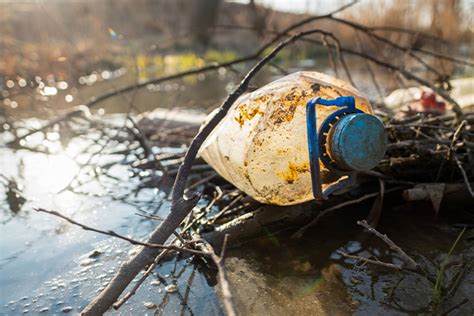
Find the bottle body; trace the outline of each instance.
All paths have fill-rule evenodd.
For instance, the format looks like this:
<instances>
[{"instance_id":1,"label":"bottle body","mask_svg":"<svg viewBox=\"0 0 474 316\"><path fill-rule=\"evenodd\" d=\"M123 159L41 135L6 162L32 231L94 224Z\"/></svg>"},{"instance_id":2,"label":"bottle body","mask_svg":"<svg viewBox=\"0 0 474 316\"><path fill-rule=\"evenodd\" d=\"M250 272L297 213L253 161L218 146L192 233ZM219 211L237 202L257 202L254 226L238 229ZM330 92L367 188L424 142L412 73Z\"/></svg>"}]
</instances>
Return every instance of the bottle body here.
<instances>
[{"instance_id":1,"label":"bottle body","mask_svg":"<svg viewBox=\"0 0 474 316\"><path fill-rule=\"evenodd\" d=\"M285 205L297 204L313 199L306 125L306 105L310 99L319 97L332 100L341 96L354 96L356 108L366 113L372 113L372 109L368 100L361 95L355 88L343 81L317 72L297 72L270 83L255 91L242 96L233 104L226 116L207 138L200 151L200 156L222 176L237 187L262 203ZM320 162L322 189L326 190L346 177L327 169L324 164ZM335 107L317 105L317 125L321 124L325 118L335 111Z\"/></svg>"}]
</instances>

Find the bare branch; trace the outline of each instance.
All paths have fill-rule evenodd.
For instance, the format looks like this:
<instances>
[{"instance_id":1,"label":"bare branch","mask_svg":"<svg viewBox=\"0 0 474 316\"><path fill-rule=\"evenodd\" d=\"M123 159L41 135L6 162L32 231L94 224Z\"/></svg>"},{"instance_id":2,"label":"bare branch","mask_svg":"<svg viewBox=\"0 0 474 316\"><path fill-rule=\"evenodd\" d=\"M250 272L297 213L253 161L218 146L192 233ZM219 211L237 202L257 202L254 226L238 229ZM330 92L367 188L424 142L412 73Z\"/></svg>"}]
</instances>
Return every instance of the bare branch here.
<instances>
[{"instance_id":1,"label":"bare branch","mask_svg":"<svg viewBox=\"0 0 474 316\"><path fill-rule=\"evenodd\" d=\"M454 159L463 177L465 185L469 192L472 198L473 197L474 199L474 191L471 186L469 179L464 169L460 160L454 155Z\"/></svg>"},{"instance_id":2,"label":"bare branch","mask_svg":"<svg viewBox=\"0 0 474 316\"><path fill-rule=\"evenodd\" d=\"M408 71L402 67L393 64L376 58L363 52L354 50L349 48L340 47L340 51L348 54L357 56L365 59L379 66L381 66L395 72L400 73L404 77L409 80L413 80L424 86L428 87L444 98L446 100L452 105L454 111L458 117L462 118L464 114L463 111L459 105L450 95L447 91L441 88L437 87L428 81ZM313 39L303 38L302 41L303 41L320 45L324 45L324 42ZM232 28L248 29L248 27L232 26L226 26ZM327 31L325 34L334 38L333 34ZM337 45L328 44L328 46L337 49ZM397 45L401 49L404 49L402 47L392 42L389 42L393 45ZM351 23L345 20L339 19L337 20ZM271 33L277 33L273 31L269 30L267 31ZM364 29L360 29L361 32L364 32ZM291 33L287 33L287 35L291 35ZM438 58L442 57L436 56ZM389 40L383 39L387 41Z\"/></svg>"},{"instance_id":3,"label":"bare branch","mask_svg":"<svg viewBox=\"0 0 474 316\"><path fill-rule=\"evenodd\" d=\"M150 248L155 248L168 250L172 250L180 252L185 252L197 255L206 256L210 256L210 254L200 251L192 249L180 247L176 245L165 245L153 243L143 242L121 235L111 230L106 231L91 227L80 223L66 216L55 211L51 211L40 208L34 208L35 211L40 212L46 213L63 219L74 225L78 226L85 230L95 232L101 234L106 235L124 240L134 245L139 245L144 246Z\"/></svg>"},{"instance_id":4,"label":"bare branch","mask_svg":"<svg viewBox=\"0 0 474 316\"><path fill-rule=\"evenodd\" d=\"M223 244L220 257L216 254L213 248L208 242L203 239L201 247L202 250L210 253L211 257L218 269L219 283L226 313L226 315L231 316L235 316L236 312L232 301L233 297L231 293L229 284L227 280L225 267L224 260L225 249L229 235L225 234Z\"/></svg>"},{"instance_id":5,"label":"bare branch","mask_svg":"<svg viewBox=\"0 0 474 316\"><path fill-rule=\"evenodd\" d=\"M357 221L357 224L363 227L369 232L373 234L379 238L386 243L389 247L390 248L400 255L403 260L407 263L409 267L414 269L418 269L419 267L418 263L408 255L386 235L379 232L368 224L366 220L361 220L363 221Z\"/></svg>"},{"instance_id":6,"label":"bare branch","mask_svg":"<svg viewBox=\"0 0 474 316\"><path fill-rule=\"evenodd\" d=\"M398 270L403 270L403 267L401 266L390 263L383 262L370 259L359 256L351 255L339 250L335 251L342 256L346 258L353 259L374 265L381 266L385 268L388 268Z\"/></svg>"}]
</instances>

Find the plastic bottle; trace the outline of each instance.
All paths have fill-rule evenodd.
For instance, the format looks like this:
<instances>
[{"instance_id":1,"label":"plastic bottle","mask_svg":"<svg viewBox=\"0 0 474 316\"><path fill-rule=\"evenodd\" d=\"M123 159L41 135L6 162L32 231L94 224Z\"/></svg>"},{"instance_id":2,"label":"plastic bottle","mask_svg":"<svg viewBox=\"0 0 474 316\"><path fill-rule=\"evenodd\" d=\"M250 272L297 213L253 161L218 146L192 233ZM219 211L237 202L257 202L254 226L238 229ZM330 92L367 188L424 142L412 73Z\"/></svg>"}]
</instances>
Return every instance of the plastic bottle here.
<instances>
[{"instance_id":1,"label":"plastic bottle","mask_svg":"<svg viewBox=\"0 0 474 316\"><path fill-rule=\"evenodd\" d=\"M369 101L354 88L346 82L318 72L297 72L270 83L257 90L242 96L233 104L227 115L206 139L200 151L200 156L216 170L224 178L255 199L263 203L282 205L298 204L315 198L326 198L330 192L344 184L354 171L372 169L384 155L386 139L382 123L372 115L373 111ZM344 112L347 107L329 106L316 102L356 105L352 110ZM324 124L326 130L317 135L317 131ZM316 115L315 122L308 119L312 115ZM319 141L316 145L314 136ZM313 148L308 145L312 141Z\"/></svg>"}]
</instances>

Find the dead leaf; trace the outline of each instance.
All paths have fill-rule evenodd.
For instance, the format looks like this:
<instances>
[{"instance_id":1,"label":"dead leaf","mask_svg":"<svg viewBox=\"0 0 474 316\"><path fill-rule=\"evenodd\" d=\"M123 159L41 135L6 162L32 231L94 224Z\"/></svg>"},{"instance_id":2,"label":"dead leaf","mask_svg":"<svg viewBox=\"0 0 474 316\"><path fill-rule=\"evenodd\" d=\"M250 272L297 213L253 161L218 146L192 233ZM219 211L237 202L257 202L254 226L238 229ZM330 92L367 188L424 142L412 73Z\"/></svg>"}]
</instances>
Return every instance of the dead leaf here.
<instances>
[{"instance_id":1,"label":"dead leaf","mask_svg":"<svg viewBox=\"0 0 474 316\"><path fill-rule=\"evenodd\" d=\"M426 184L425 189L428 194L430 200L432 204L436 214L437 217L439 212L441 202L443 198L446 186L446 184L444 183L439 183L437 184L433 184L427 185Z\"/></svg>"}]
</instances>

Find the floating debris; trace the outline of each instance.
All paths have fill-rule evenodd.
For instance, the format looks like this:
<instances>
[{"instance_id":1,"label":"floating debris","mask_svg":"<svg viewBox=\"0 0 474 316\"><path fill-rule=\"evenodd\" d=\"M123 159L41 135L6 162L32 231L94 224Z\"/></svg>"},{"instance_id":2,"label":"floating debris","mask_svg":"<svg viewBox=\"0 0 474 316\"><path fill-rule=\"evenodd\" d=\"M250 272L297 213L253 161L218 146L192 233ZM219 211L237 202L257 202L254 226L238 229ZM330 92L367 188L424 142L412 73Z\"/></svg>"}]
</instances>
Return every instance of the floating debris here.
<instances>
[{"instance_id":1,"label":"floating debris","mask_svg":"<svg viewBox=\"0 0 474 316\"><path fill-rule=\"evenodd\" d=\"M151 285L158 286L162 283L161 282L160 280L155 280L151 282Z\"/></svg>"},{"instance_id":2,"label":"floating debris","mask_svg":"<svg viewBox=\"0 0 474 316\"><path fill-rule=\"evenodd\" d=\"M49 311L49 308L47 307L43 307L45 308L41 308L39 311L39 313L45 313Z\"/></svg>"},{"instance_id":3,"label":"floating debris","mask_svg":"<svg viewBox=\"0 0 474 316\"><path fill-rule=\"evenodd\" d=\"M90 254L89 252L88 258L95 258L99 257L102 253L101 251L97 250L93 250Z\"/></svg>"},{"instance_id":4,"label":"floating debris","mask_svg":"<svg viewBox=\"0 0 474 316\"><path fill-rule=\"evenodd\" d=\"M171 284L167 286L166 285L165 290L169 293L173 293L177 291L177 286L175 284Z\"/></svg>"},{"instance_id":5,"label":"floating debris","mask_svg":"<svg viewBox=\"0 0 474 316\"><path fill-rule=\"evenodd\" d=\"M155 304L151 302L147 302L144 304L146 308L151 309L156 307L156 304Z\"/></svg>"},{"instance_id":6,"label":"floating debris","mask_svg":"<svg viewBox=\"0 0 474 316\"><path fill-rule=\"evenodd\" d=\"M74 309L70 306L66 306L68 307L64 307L62 310L62 312L67 313L68 313Z\"/></svg>"}]
</instances>

